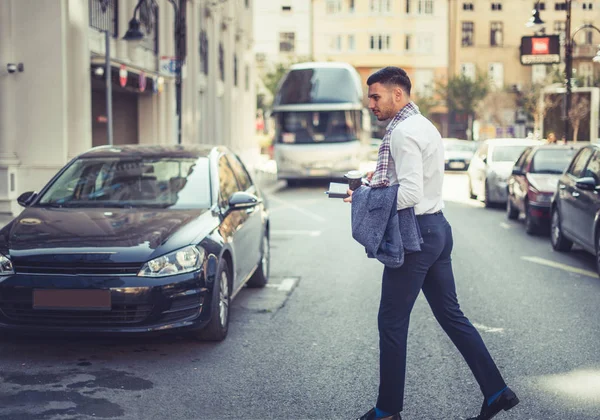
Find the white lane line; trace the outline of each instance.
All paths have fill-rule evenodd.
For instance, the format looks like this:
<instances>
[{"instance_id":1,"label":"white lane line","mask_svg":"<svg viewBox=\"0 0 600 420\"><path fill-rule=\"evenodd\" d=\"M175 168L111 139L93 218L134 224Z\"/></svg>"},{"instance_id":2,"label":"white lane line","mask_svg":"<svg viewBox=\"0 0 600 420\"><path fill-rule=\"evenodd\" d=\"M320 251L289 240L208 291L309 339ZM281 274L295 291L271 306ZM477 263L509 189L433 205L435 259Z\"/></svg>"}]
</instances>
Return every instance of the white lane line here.
<instances>
[{"instance_id":1,"label":"white lane line","mask_svg":"<svg viewBox=\"0 0 600 420\"><path fill-rule=\"evenodd\" d=\"M501 225L500 226L505 229L511 229L511 225L507 224L509 223L503 222L499 224Z\"/></svg>"},{"instance_id":2,"label":"white lane line","mask_svg":"<svg viewBox=\"0 0 600 420\"><path fill-rule=\"evenodd\" d=\"M504 328L493 327L489 327L482 324L474 323L471 324L478 330L483 332L496 333L500 333L504 332Z\"/></svg>"},{"instance_id":3,"label":"white lane line","mask_svg":"<svg viewBox=\"0 0 600 420\"><path fill-rule=\"evenodd\" d=\"M293 235L317 237L321 235L321 231L315 230L275 230L270 233L273 235L282 235L286 236L289 235Z\"/></svg>"},{"instance_id":4,"label":"white lane line","mask_svg":"<svg viewBox=\"0 0 600 420\"><path fill-rule=\"evenodd\" d=\"M583 269L578 268L564 264L552 261L537 257L530 257L524 256L520 259L538 264L543 265L550 267L560 269L569 272L582 275L588 276L596 279L599 275L595 272Z\"/></svg>"},{"instance_id":5,"label":"white lane line","mask_svg":"<svg viewBox=\"0 0 600 420\"><path fill-rule=\"evenodd\" d=\"M282 204L282 206L277 208L271 209L271 211L280 210L286 208L290 208L295 210L303 214L316 220L325 223L326 219L319 215L302 208L284 200L282 200L273 196L269 196L269 200Z\"/></svg>"},{"instance_id":6,"label":"white lane line","mask_svg":"<svg viewBox=\"0 0 600 420\"><path fill-rule=\"evenodd\" d=\"M294 287L297 282L297 278L284 278L278 288L279 291L288 292L290 292Z\"/></svg>"}]
</instances>

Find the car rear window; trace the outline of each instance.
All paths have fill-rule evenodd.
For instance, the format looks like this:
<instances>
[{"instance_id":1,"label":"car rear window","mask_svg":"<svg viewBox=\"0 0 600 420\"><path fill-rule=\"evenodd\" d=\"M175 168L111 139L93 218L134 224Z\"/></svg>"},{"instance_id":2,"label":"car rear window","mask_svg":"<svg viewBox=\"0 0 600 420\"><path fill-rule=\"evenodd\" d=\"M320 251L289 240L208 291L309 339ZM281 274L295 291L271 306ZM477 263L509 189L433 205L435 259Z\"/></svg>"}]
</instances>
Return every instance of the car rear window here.
<instances>
[{"instance_id":1,"label":"car rear window","mask_svg":"<svg viewBox=\"0 0 600 420\"><path fill-rule=\"evenodd\" d=\"M527 146L523 145L524 146L494 146L492 153L492 162L515 162Z\"/></svg>"},{"instance_id":2,"label":"car rear window","mask_svg":"<svg viewBox=\"0 0 600 420\"><path fill-rule=\"evenodd\" d=\"M536 151L532 159L529 172L534 173L563 174L576 152L576 149L541 149Z\"/></svg>"}]
</instances>

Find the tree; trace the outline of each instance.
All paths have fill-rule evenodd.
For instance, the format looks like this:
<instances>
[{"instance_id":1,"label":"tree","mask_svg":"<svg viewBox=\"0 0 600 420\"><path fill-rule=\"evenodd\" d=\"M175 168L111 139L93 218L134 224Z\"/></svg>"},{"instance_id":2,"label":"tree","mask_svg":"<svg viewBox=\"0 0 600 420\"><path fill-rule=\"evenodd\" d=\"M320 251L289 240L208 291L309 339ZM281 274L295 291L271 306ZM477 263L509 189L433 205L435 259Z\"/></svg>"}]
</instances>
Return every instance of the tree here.
<instances>
[{"instance_id":1,"label":"tree","mask_svg":"<svg viewBox=\"0 0 600 420\"><path fill-rule=\"evenodd\" d=\"M511 115L514 114L514 110L515 100L512 94L506 91L501 90L497 91L491 92L479 102L476 108L476 114L478 118L484 121L492 123L497 126L503 127L509 124L511 119L507 117L507 110L510 110Z\"/></svg>"},{"instance_id":2,"label":"tree","mask_svg":"<svg viewBox=\"0 0 600 420\"><path fill-rule=\"evenodd\" d=\"M414 102L419 107L419 111L425 116L429 118L431 113L434 108L440 105L440 101L436 97L423 94L422 95L418 95Z\"/></svg>"},{"instance_id":3,"label":"tree","mask_svg":"<svg viewBox=\"0 0 600 420\"><path fill-rule=\"evenodd\" d=\"M568 117L570 122L573 129L573 141L576 143L581 122L590 112L590 102L588 98L582 95L573 95L570 108Z\"/></svg>"},{"instance_id":4,"label":"tree","mask_svg":"<svg viewBox=\"0 0 600 420\"><path fill-rule=\"evenodd\" d=\"M447 81L438 82L436 88L436 93L446 102L449 113L461 113L467 115L469 122L469 139L472 139L472 128L474 116L478 105L487 95L489 91L489 79L483 74L477 71L477 75L473 78L469 78L463 74L449 78Z\"/></svg>"}]
</instances>

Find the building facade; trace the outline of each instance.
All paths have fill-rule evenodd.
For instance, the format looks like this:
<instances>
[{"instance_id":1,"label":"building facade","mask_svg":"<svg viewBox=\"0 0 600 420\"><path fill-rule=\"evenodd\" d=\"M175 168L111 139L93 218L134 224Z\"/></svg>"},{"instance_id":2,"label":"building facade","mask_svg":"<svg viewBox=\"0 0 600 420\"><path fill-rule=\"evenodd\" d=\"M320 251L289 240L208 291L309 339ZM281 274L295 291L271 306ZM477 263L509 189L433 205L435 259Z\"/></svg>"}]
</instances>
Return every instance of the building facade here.
<instances>
[{"instance_id":1,"label":"building facade","mask_svg":"<svg viewBox=\"0 0 600 420\"><path fill-rule=\"evenodd\" d=\"M107 144L106 84L104 70L106 57L105 36L108 32L110 55L113 127L113 144L174 144L178 142L175 84L175 7L167 0L143 1L139 16L146 38L136 43L122 40L139 0L1 0L0 5L0 214L17 214L21 209L15 201L20 193L39 189L73 157L92 147ZM177 3L185 22L185 61L182 67L181 143L202 143L227 145L249 162L259 153L253 135L255 109L252 4L251 0L182 0ZM14 64L23 71L7 72L7 64Z\"/></svg>"},{"instance_id":2,"label":"building facade","mask_svg":"<svg viewBox=\"0 0 600 420\"><path fill-rule=\"evenodd\" d=\"M343 61L352 64L359 72L364 82L375 71L386 66L399 66L406 70L412 82L415 99L433 96L434 81L446 78L448 66L448 3L444 0L405 0L401 1L381 0L358 1L354 0L313 0L313 47L315 59L325 61ZM431 116L443 132L445 109L439 107Z\"/></svg>"},{"instance_id":3,"label":"building facade","mask_svg":"<svg viewBox=\"0 0 600 420\"><path fill-rule=\"evenodd\" d=\"M492 88L498 91L507 90L515 92L515 96L537 83L548 84L555 82L564 83L564 64L554 66L544 65L525 66L520 63L520 46L522 37L535 35L534 29L525 26L532 14L532 10L537 7L541 18L544 22L542 34L551 35L560 35L562 48L561 56L564 63L564 42L567 36L571 37L577 28L586 23L600 22L600 3L596 1L572 1L571 34L566 34L567 3L563 1L485 0L450 0L449 5L450 34L449 39L449 72L451 76L462 74L472 78L479 72L489 77ZM592 86L600 81L600 65L592 62L592 58L596 55L600 41L600 34L592 29L586 29L577 33L573 40L575 44L573 51L573 74L580 86ZM481 123L486 136L525 136L526 123L514 104L509 103L505 108L504 127L484 127L486 120Z\"/></svg>"}]
</instances>

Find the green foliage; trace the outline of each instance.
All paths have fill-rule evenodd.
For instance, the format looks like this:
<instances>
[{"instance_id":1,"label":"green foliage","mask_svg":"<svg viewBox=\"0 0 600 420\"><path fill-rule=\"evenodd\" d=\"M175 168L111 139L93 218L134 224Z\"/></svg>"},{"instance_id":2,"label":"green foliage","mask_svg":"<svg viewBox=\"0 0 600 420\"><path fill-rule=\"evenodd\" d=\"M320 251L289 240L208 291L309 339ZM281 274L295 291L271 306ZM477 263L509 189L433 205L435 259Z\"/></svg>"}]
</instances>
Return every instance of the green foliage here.
<instances>
[{"instance_id":1,"label":"green foliage","mask_svg":"<svg viewBox=\"0 0 600 420\"><path fill-rule=\"evenodd\" d=\"M419 107L420 113L429 118L432 109L440 105L440 101L436 97L432 96L421 95L416 97L415 104Z\"/></svg>"},{"instance_id":2,"label":"green foliage","mask_svg":"<svg viewBox=\"0 0 600 420\"><path fill-rule=\"evenodd\" d=\"M479 104L488 94L490 90L488 77L478 71L476 77L472 79L462 74L450 78L445 82L437 82L436 91L440 97L444 99L450 112L466 114L472 116L475 112Z\"/></svg>"}]
</instances>

